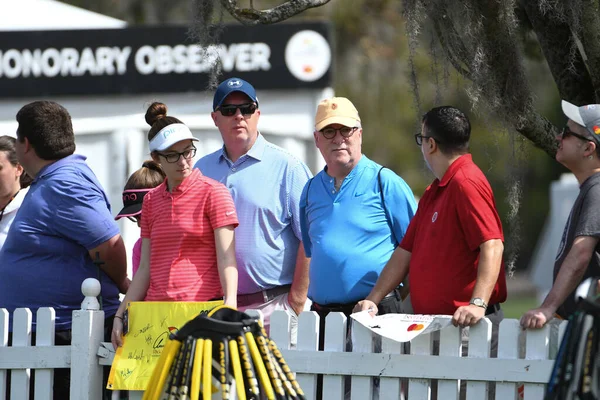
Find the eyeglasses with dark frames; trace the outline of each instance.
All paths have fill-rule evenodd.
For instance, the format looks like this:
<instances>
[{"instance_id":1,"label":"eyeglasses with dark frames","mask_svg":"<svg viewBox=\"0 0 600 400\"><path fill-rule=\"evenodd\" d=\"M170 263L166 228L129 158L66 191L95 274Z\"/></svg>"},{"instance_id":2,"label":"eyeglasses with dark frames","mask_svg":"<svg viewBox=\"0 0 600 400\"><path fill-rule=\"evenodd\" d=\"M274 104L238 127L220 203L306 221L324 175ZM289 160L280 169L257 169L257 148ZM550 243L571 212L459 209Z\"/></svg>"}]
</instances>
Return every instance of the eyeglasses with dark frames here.
<instances>
[{"instance_id":1,"label":"eyeglasses with dark frames","mask_svg":"<svg viewBox=\"0 0 600 400\"><path fill-rule=\"evenodd\" d=\"M561 134L562 139L564 139L570 136L573 136L581 140L586 141L592 141L592 139L576 133L571 130L570 130L568 126L565 126L562 131Z\"/></svg>"},{"instance_id":2,"label":"eyeglasses with dark frames","mask_svg":"<svg viewBox=\"0 0 600 400\"><path fill-rule=\"evenodd\" d=\"M197 149L195 147L191 147L193 148L188 149L183 152L179 153L180 152L174 152L165 154L163 153L158 153L158 155L164 157L168 163L175 163L179 161L180 157L182 157L185 159L190 159L194 157Z\"/></svg>"},{"instance_id":3,"label":"eyeglasses with dark frames","mask_svg":"<svg viewBox=\"0 0 600 400\"><path fill-rule=\"evenodd\" d=\"M226 104L219 107L216 111L220 111L223 116L234 116L239 108L241 115L251 115L255 113L257 109L257 105L254 103L246 103L244 104Z\"/></svg>"},{"instance_id":4,"label":"eyeglasses with dark frames","mask_svg":"<svg viewBox=\"0 0 600 400\"><path fill-rule=\"evenodd\" d=\"M434 140L439 143L443 143L441 141L432 136L424 135L420 134L422 133L418 133L414 135L414 136L416 143L419 146L421 146L423 142L423 139L428 138L430 138Z\"/></svg>"},{"instance_id":5,"label":"eyeglasses with dark frames","mask_svg":"<svg viewBox=\"0 0 600 400\"><path fill-rule=\"evenodd\" d=\"M358 127L343 127L338 129L332 128L325 128L320 131L325 138L328 139L333 139L337 133L338 131L343 138L347 138L351 137L356 130L360 128Z\"/></svg>"}]
</instances>

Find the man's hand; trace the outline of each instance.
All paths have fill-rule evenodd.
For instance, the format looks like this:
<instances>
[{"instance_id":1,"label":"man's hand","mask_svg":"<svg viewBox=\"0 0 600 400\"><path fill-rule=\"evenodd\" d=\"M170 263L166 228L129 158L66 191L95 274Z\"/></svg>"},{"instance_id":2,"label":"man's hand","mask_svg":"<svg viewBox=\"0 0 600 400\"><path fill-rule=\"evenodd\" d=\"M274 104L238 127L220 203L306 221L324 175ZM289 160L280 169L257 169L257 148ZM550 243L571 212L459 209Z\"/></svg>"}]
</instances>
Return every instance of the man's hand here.
<instances>
[{"instance_id":1,"label":"man's hand","mask_svg":"<svg viewBox=\"0 0 600 400\"><path fill-rule=\"evenodd\" d=\"M370 315L373 316L377 315L378 310L377 306L374 302L364 299L366 300L359 301L355 306L353 310L353 313L359 312L361 311L368 310Z\"/></svg>"},{"instance_id":2,"label":"man's hand","mask_svg":"<svg viewBox=\"0 0 600 400\"><path fill-rule=\"evenodd\" d=\"M306 293L302 294L297 293L293 286L288 294L288 302L296 314L296 315L300 315L300 313L304 310L304 306L306 302L307 298Z\"/></svg>"},{"instance_id":3,"label":"man's hand","mask_svg":"<svg viewBox=\"0 0 600 400\"><path fill-rule=\"evenodd\" d=\"M452 319L452 323L454 326L467 327L472 326L478 323L485 315L486 309L472 304L468 305L459 307L455 312Z\"/></svg>"},{"instance_id":4,"label":"man's hand","mask_svg":"<svg viewBox=\"0 0 600 400\"><path fill-rule=\"evenodd\" d=\"M520 323L523 329L540 329L545 326L545 324L553 318L554 312L548 308L544 308L540 307L526 312L521 318Z\"/></svg>"}]
</instances>

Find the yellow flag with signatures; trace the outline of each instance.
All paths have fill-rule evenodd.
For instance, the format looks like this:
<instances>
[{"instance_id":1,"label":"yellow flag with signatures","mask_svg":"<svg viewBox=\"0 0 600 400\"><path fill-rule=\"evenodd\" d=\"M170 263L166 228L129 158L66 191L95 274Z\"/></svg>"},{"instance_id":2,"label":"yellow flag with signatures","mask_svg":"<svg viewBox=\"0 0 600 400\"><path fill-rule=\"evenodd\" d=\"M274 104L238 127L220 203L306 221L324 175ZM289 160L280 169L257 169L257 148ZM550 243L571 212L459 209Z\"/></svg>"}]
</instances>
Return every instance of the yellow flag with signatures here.
<instances>
[{"instance_id":1,"label":"yellow flag with signatures","mask_svg":"<svg viewBox=\"0 0 600 400\"><path fill-rule=\"evenodd\" d=\"M223 303L223 301L213 301L209 302L129 302L125 320L127 327L123 340L123 346L117 349L112 365L108 381L107 388L114 390L145 390L152 375L153 370L171 333L175 331L203 311L208 311Z\"/></svg>"}]
</instances>

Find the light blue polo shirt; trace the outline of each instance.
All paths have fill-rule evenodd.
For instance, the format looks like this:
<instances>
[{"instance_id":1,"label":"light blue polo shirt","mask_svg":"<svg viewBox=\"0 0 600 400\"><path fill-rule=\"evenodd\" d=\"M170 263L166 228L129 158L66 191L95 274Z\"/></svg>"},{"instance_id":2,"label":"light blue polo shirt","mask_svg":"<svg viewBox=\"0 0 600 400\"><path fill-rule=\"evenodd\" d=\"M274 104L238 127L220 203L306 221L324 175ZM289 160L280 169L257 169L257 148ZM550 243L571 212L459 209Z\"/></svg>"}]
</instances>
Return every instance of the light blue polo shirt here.
<instances>
[{"instance_id":1,"label":"light blue polo shirt","mask_svg":"<svg viewBox=\"0 0 600 400\"><path fill-rule=\"evenodd\" d=\"M37 175L16 215L4 245L0 251L0 308L6 308L12 313L15 308L26 307L32 309L34 324L36 310L40 307L54 307L56 314L56 331L71 329L72 311L80 309L84 297L81 291L81 284L87 278L95 278L101 281L104 316L114 315L120 303L118 298L119 290L113 281L93 263L88 252L118 234L119 230L110 211L109 201L99 182L81 155L71 155L44 167Z\"/></svg>"},{"instance_id":2,"label":"light blue polo shirt","mask_svg":"<svg viewBox=\"0 0 600 400\"><path fill-rule=\"evenodd\" d=\"M234 163L227 156L223 148L200 159L195 165L203 174L224 184L230 191L234 201L240 225L235 230L236 256L239 276L238 293L243 294L253 293L266 289L292 283L301 236L299 216L299 202L303 187L312 175L307 166L285 150L267 141L259 134L257 140L249 151Z\"/></svg>"},{"instance_id":3,"label":"light blue polo shirt","mask_svg":"<svg viewBox=\"0 0 600 400\"><path fill-rule=\"evenodd\" d=\"M349 303L364 299L374 286L382 270L403 237L416 210L416 202L410 188L403 179L387 168L381 170L381 179L386 207L383 207L377 176L381 166L362 155L359 162L344 180L339 191L334 190L334 178L328 175L325 167L303 190L300 208L303 243L307 256L311 257L310 272L309 298L319 304Z\"/></svg>"}]
</instances>

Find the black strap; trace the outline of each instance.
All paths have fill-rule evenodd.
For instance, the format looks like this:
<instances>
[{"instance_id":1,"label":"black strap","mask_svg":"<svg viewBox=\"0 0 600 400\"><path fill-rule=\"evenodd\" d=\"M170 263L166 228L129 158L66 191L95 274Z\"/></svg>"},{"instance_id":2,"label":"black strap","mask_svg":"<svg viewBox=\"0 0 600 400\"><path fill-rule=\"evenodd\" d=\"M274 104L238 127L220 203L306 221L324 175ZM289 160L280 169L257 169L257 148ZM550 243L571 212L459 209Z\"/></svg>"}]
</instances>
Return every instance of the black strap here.
<instances>
[{"instance_id":1,"label":"black strap","mask_svg":"<svg viewBox=\"0 0 600 400\"><path fill-rule=\"evenodd\" d=\"M381 171L387 167L382 166L379 170L377 175L379 191L380 191L380 196L382 205L386 219L395 243L399 244L399 243L395 235L391 221L388 215L388 210L386 206L382 182L381 177ZM310 187L314 178L310 178L307 184L306 197L306 209L308 209L309 200L309 195Z\"/></svg>"},{"instance_id":2,"label":"black strap","mask_svg":"<svg viewBox=\"0 0 600 400\"><path fill-rule=\"evenodd\" d=\"M381 178L381 172L385 167L383 166L379 169L378 174L378 183L379 187L382 206L383 207L386 218L386 220L390 229L390 231L396 244L400 244L399 243L395 235L391 221L391 220L388 216L388 210L386 206L384 194L383 186Z\"/></svg>"}]
</instances>

